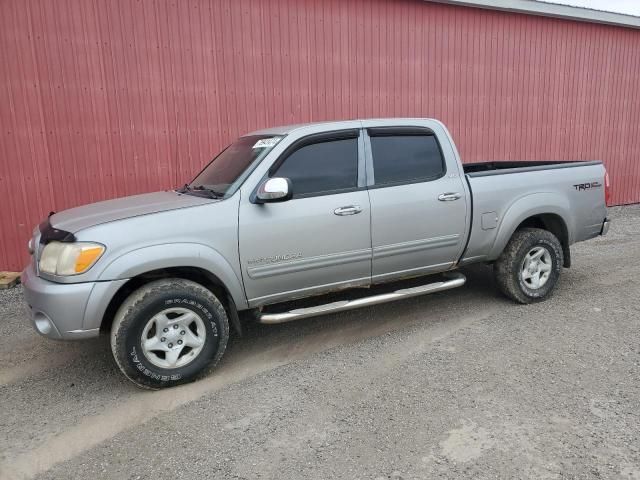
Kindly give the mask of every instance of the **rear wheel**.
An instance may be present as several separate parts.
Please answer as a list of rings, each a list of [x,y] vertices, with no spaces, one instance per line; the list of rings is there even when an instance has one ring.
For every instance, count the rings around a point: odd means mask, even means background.
[[[551,233],[545,230],[536,228],[525,228],[515,232],[503,252],[494,265],[494,271],[498,287],[505,295],[518,302],[525,304],[543,300],[550,295],[559,279],[563,261],[563,251],[559,240]]]
[[[123,373],[138,386],[154,389],[173,386],[194,380],[208,368],[215,366],[224,353],[229,335],[228,319],[223,306],[213,293],[201,285],[185,279],[162,279],[145,285],[130,295],[116,313],[111,332],[111,347],[116,362]]]

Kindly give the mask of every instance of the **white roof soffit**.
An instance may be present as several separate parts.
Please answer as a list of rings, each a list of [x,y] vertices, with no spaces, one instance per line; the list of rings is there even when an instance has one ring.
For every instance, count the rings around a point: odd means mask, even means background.
[[[544,16],[588,22],[620,26],[634,28],[640,28],[640,17],[629,15],[585,8],[531,0],[428,0],[433,2],[503,11]]]

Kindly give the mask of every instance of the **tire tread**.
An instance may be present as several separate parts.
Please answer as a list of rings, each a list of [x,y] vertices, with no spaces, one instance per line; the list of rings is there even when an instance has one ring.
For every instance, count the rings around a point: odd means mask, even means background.
[[[195,380],[207,374],[218,364],[226,349],[229,332],[228,320],[225,308],[215,295],[207,288],[193,281],[177,278],[156,280],[144,285],[130,295],[117,310],[111,329],[110,339],[111,349],[117,366],[130,381],[140,387],[156,391],[160,387],[150,382],[148,378],[131,374],[131,369],[127,368],[127,352],[120,346],[120,342],[130,323],[134,321],[135,313],[150,297],[165,294],[175,294],[176,291],[185,290],[195,291],[199,295],[206,298],[215,308],[214,314],[219,317],[222,330],[219,334],[220,340],[216,353],[207,366],[200,371],[197,375],[184,381],[177,382],[172,385]]]
[[[540,297],[532,297],[527,295],[521,288],[518,279],[518,275],[514,273],[514,269],[519,270],[522,259],[520,258],[522,248],[526,243],[534,244],[542,239],[549,241],[555,246],[556,253],[559,257],[559,267],[561,270],[563,262],[561,245],[558,239],[550,232],[546,230],[538,228],[523,228],[518,230],[514,233],[500,256],[494,265],[494,275],[498,288],[504,295],[521,304],[528,304],[534,302],[543,300],[549,296],[553,290],[554,285],[547,294]]]

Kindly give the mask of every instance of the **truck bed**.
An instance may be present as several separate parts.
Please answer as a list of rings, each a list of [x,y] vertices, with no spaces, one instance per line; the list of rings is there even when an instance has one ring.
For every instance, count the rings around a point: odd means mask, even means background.
[[[599,164],[602,162],[596,161],[488,161],[486,162],[476,162],[463,164],[464,173],[471,177],[476,177],[492,175],[499,175],[513,173],[521,173],[529,171],[533,171],[564,168],[569,168]]]
[[[512,233],[522,220],[543,211],[552,222],[554,217],[565,219],[569,244],[599,235],[606,214],[603,179],[606,171],[600,161],[549,162],[535,161],[507,161],[462,164],[472,198],[471,233],[461,262],[494,261],[501,252]]]

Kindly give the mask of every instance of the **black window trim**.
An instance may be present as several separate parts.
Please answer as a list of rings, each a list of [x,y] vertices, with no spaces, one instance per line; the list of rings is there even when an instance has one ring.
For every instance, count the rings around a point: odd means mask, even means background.
[[[285,149],[269,168],[255,187],[250,197],[251,203],[257,203],[255,201],[258,188],[265,180],[272,177],[288,157],[298,150],[306,146],[321,143],[339,140],[353,139],[357,139],[357,170],[356,187],[352,187],[340,189],[300,194],[294,194],[289,201],[305,198],[354,192],[368,189],[364,181],[361,185],[360,179],[364,176],[364,172],[361,166],[360,156],[361,156],[361,128],[344,129],[322,132],[307,135],[295,141]]]
[[[429,182],[437,180],[443,177],[447,174],[447,166],[446,161],[442,147],[438,137],[434,131],[428,127],[410,126],[382,126],[378,127],[366,127],[367,136],[365,140],[366,148],[366,159],[368,176],[367,181],[367,189],[372,189],[385,188]],[[378,184],[375,183],[375,170],[373,162],[373,154],[370,139],[372,137],[397,136],[415,136],[419,135],[428,136],[434,136],[440,154],[442,166],[442,172],[437,175],[426,177],[419,177],[403,181],[389,182]]]

